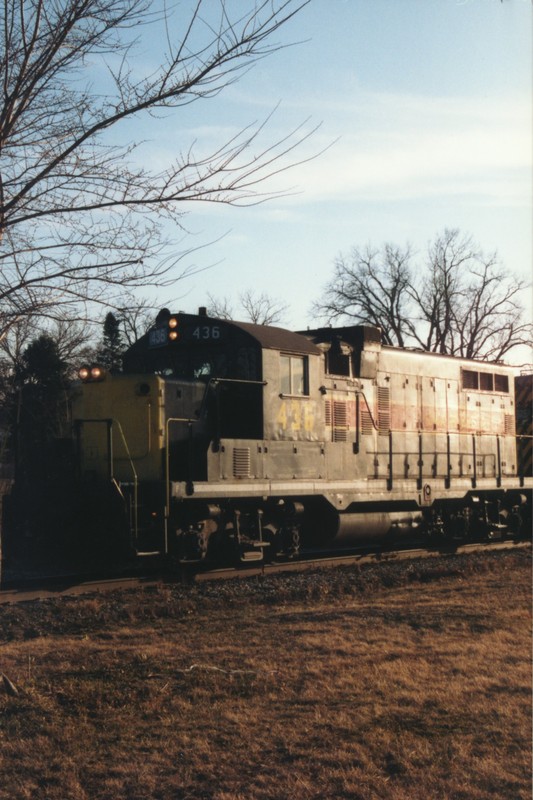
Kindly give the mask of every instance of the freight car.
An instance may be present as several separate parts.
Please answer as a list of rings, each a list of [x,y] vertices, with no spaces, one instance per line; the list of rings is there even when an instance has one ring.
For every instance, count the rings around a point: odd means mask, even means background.
[[[250,560],[297,554],[300,549],[343,546],[371,538],[379,540],[409,535],[456,538],[513,536],[529,525],[532,481],[517,460],[514,372],[510,367],[382,345],[379,329],[367,326],[324,328],[297,333],[279,328],[211,318],[201,308],[198,315],[161,311],[153,328],[125,353],[123,374],[107,376],[100,367],[84,367],[71,402],[80,477],[87,485],[111,487],[114,512],[127,519],[136,551],[159,550],[183,562]]]
[[[516,426],[518,454],[517,452],[519,474],[533,476],[533,462],[532,458],[533,442],[533,374],[528,374],[522,374],[515,379]]]

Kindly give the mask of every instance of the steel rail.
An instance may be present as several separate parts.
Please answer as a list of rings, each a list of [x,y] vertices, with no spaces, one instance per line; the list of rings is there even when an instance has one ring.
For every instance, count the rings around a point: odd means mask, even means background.
[[[89,579],[79,576],[57,577],[47,583],[43,577],[41,585],[15,587],[11,586],[0,591],[0,604],[18,603],[62,597],[77,596],[136,588],[193,584],[208,581],[219,581],[233,579],[243,579],[287,573],[354,565],[376,564],[452,555],[466,555],[478,552],[490,552],[532,547],[529,540],[508,540],[497,542],[473,543],[454,545],[449,543],[429,548],[424,547],[386,551],[364,551],[294,560],[258,565],[223,568],[201,571],[186,571],[174,574],[158,572],[136,575]]]

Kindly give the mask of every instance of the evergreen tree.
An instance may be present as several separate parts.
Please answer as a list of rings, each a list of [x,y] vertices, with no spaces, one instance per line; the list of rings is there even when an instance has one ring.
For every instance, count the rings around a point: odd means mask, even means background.
[[[112,373],[117,373],[122,371],[122,356],[125,348],[120,327],[120,322],[111,311],[106,316],[103,326],[103,340],[102,347],[97,354],[98,362],[107,370]]]
[[[58,343],[48,335],[43,334],[31,342],[22,354],[21,363],[17,370],[17,383],[24,385],[38,385],[47,390],[65,388],[67,381],[68,364],[60,355]]]
[[[48,475],[52,466],[54,443],[65,434],[68,422],[68,405],[67,398],[68,376],[68,363],[60,356],[58,343],[44,333],[29,344],[23,353],[15,374],[16,393],[13,398],[14,427],[16,439],[17,474],[19,479],[30,479],[36,475]]]

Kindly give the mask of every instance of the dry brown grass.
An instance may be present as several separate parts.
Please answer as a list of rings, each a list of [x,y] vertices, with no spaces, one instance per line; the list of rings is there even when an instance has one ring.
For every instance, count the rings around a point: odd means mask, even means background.
[[[52,601],[0,608],[0,668],[20,690],[16,696],[0,691],[0,798],[7,800],[149,800],[255,800],[330,798],[406,800],[528,800],[531,796],[531,577],[528,553],[522,551],[497,557],[452,559],[384,569],[342,570],[319,575],[290,576],[229,586],[186,590],[181,588]]]

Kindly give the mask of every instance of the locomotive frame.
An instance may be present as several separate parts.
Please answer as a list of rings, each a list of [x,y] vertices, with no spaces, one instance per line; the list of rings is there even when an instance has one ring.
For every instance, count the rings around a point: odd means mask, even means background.
[[[518,460],[513,367],[381,345],[380,330],[367,326],[323,328],[296,333],[283,329],[209,318],[202,309],[198,315],[161,313],[155,326],[126,352],[123,375],[107,375],[89,370],[72,396],[80,479],[112,486],[113,506],[127,520],[137,552],[155,548],[183,562],[259,559],[279,553],[294,555],[302,548],[342,546],[369,538],[382,540],[415,535],[456,537],[516,535],[530,524],[532,479]],[[531,434],[520,432],[520,441],[531,441]]]

